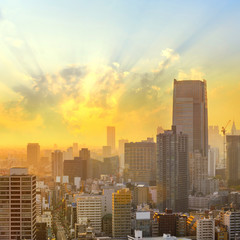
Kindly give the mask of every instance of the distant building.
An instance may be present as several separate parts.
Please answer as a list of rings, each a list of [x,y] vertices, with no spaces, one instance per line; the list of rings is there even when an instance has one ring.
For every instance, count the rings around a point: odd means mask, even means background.
[[[240,139],[240,135],[227,135],[226,138],[226,148],[227,152],[226,167],[226,177],[229,185],[239,185],[240,183]]]
[[[107,146],[111,146],[112,153],[116,152],[115,151],[115,127],[113,126],[107,126]]]
[[[201,193],[205,194],[205,190],[206,186],[205,185],[208,178],[208,161],[207,157],[202,156],[202,154],[198,151],[197,150],[193,152],[195,153],[190,153],[190,158],[191,160],[189,165],[190,177],[190,185],[191,183],[190,189],[192,190],[193,194],[197,193]]]
[[[90,150],[87,148],[82,148],[79,152],[79,156],[82,161],[83,161],[84,168],[82,169],[84,169],[82,179],[85,180],[92,177],[92,161],[90,157]]]
[[[78,157],[79,155],[78,143],[73,143],[73,157]]]
[[[103,146],[102,149],[102,154],[103,158],[110,157],[111,157],[112,151],[111,146]]]
[[[151,184],[155,182],[156,178],[156,143],[155,143],[151,141],[143,141],[141,142],[137,142],[125,143],[125,173],[124,171],[125,179],[126,181],[131,180],[131,182],[144,183],[146,183]]]
[[[128,143],[128,140],[126,139],[120,139],[119,142],[119,147],[118,151],[120,159],[120,168],[123,169],[124,167],[125,159],[124,161],[125,157],[124,155],[125,149],[125,143]]]
[[[128,235],[131,235],[131,192],[129,189],[125,188],[120,190],[119,190],[115,193],[112,194],[112,230],[113,238],[122,239],[126,239]]]
[[[186,212],[188,209],[188,136],[185,134],[177,134],[175,126],[173,126],[172,130],[166,131],[162,134],[157,135],[157,205],[160,211],[164,211],[166,208],[171,209],[175,212]]]
[[[52,152],[52,176],[55,182],[56,180],[57,182],[57,177],[60,177],[60,181],[62,182],[63,172],[63,152],[62,152],[59,150],[54,150],[56,151]]]
[[[199,219],[197,222],[197,240],[215,240],[215,220],[213,219]]]
[[[29,239],[36,240],[36,180],[36,176],[30,175],[28,174],[28,170],[25,168],[10,168],[10,176],[0,176],[0,207],[1,211],[0,216],[0,240],[19,239]]]
[[[209,147],[208,154],[208,175],[211,177],[215,177],[216,173],[216,166],[219,161],[219,149],[217,148],[213,148]]]
[[[102,166],[102,174],[113,175],[114,175],[118,176],[119,172],[119,156],[111,156],[113,157],[108,157],[104,158],[104,160]]]
[[[40,165],[40,145],[37,143],[28,143],[27,148],[27,161],[29,165],[33,165],[38,166],[39,163]]]

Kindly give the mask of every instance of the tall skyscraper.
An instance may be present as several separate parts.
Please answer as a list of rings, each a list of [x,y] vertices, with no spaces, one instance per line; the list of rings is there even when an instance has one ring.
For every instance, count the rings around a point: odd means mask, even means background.
[[[178,134],[180,131],[188,135],[189,140],[189,151],[193,152],[196,150],[200,152],[203,156],[207,156],[208,152],[208,118],[207,95],[207,88],[206,81],[194,80],[189,80],[177,81],[175,78],[174,82],[173,105],[173,125],[176,126]]]
[[[166,131],[164,133],[157,135],[157,200],[157,204],[160,211],[164,211],[167,208],[176,211],[186,212],[188,209],[188,136],[181,133],[177,134],[175,125],[174,127],[173,125],[172,130]]]
[[[0,240],[21,239],[27,239],[36,240],[36,176],[30,175],[28,174],[28,170],[25,168],[11,168],[10,171],[10,176],[0,176],[0,207],[1,211],[0,216]]]
[[[37,143],[28,143],[27,148],[27,161],[29,165],[33,165],[38,166],[36,165],[40,164],[40,145]]]
[[[154,142],[143,141],[141,142],[135,142],[125,143],[125,171],[124,173],[126,181],[130,178],[132,182],[141,182],[150,183],[155,181],[156,179],[156,143]]]
[[[73,157],[78,157],[79,153],[78,143],[73,143]],[[69,158],[69,160],[70,160],[70,159]]]
[[[83,174],[82,179],[85,180],[92,177],[92,161],[90,157],[90,150],[87,148],[82,148],[79,152],[79,156],[82,162]]]
[[[226,138],[227,160],[226,158],[226,177],[229,185],[239,185],[240,183],[240,135],[227,135]]]
[[[62,182],[63,172],[63,152],[62,152],[59,150],[54,150],[56,151],[52,152],[52,176],[54,180],[55,181],[56,181],[56,177],[60,177],[60,181]]]
[[[112,194],[112,230],[113,238],[122,239],[120,238],[127,239],[127,235],[131,235],[131,192],[129,189],[125,188],[125,189],[118,190],[117,192]]]
[[[120,160],[120,168],[123,169],[124,167],[125,159],[124,155],[125,149],[125,143],[128,143],[128,140],[126,139],[120,139],[119,142],[119,149],[118,149]]]
[[[112,153],[115,152],[115,127],[113,126],[107,126],[107,146],[111,146]]]

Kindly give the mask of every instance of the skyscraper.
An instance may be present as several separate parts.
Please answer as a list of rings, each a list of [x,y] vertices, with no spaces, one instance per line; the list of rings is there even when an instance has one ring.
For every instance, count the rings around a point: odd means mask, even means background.
[[[164,133],[157,135],[157,176],[156,180],[157,184],[157,204],[160,211],[164,211],[166,208],[171,209],[174,211],[179,211],[184,212],[188,210],[188,136],[181,133],[177,134],[175,125],[174,127],[173,125],[172,130],[165,131]]]
[[[83,180],[87,180],[86,179],[91,177],[92,175],[92,162],[90,156],[90,150],[87,149],[89,148],[82,148],[79,152],[79,156],[82,162],[83,173],[82,178]]]
[[[177,81],[175,78],[174,82],[173,105],[173,125],[176,126],[178,134],[180,131],[188,135],[189,140],[189,151],[194,152],[195,150],[199,151],[203,156],[207,156],[208,152],[208,118],[207,95],[207,88],[206,81],[196,80],[189,80]]]
[[[128,140],[126,139],[120,139],[119,142],[119,147],[118,151],[120,159],[120,168],[122,169],[124,168],[125,156],[124,158],[125,147],[125,143],[128,143]]]
[[[115,127],[113,126],[107,126],[107,146],[111,146],[112,154],[115,150]]]
[[[156,179],[156,143],[154,142],[143,141],[141,142],[135,142],[125,143],[125,171],[124,173],[126,181],[130,178],[132,182],[141,182],[150,183],[155,181]]]
[[[118,239],[120,238],[127,239],[127,235],[131,235],[131,192],[129,189],[125,188],[125,189],[118,190],[117,192],[112,194],[112,231],[113,237]]]
[[[0,216],[0,240],[21,239],[29,239],[36,240],[36,176],[30,175],[28,174],[28,170],[25,168],[11,168],[10,171],[10,176],[0,176],[0,207],[1,211]]]
[[[52,154],[52,176],[54,180],[55,181],[56,181],[56,177],[60,177],[60,178],[62,182],[63,172],[63,152],[62,152],[59,150],[55,150]]]
[[[33,165],[37,166],[40,162],[40,145],[37,143],[28,143],[27,148],[27,161],[29,165]]]
[[[226,158],[226,177],[229,185],[239,185],[240,183],[240,135],[227,135],[226,138],[227,160]]]

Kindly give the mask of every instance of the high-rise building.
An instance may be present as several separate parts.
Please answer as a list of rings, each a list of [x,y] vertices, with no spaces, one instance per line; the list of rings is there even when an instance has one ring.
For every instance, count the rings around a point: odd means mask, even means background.
[[[92,161],[90,157],[90,150],[87,148],[82,148],[79,152],[79,156],[82,162],[83,173],[82,178],[84,180],[88,179],[86,178],[91,178],[92,176]]]
[[[101,196],[84,195],[77,197],[77,222],[80,223],[82,219],[86,219],[90,220],[90,224],[93,228],[95,232],[100,232],[102,227],[101,223],[102,215],[102,203]]]
[[[119,142],[119,147],[118,151],[120,159],[120,168],[123,169],[124,167],[125,159],[124,161],[125,157],[124,159],[125,145],[125,143],[128,143],[128,140],[126,139],[120,139]]]
[[[78,157],[79,153],[78,143],[73,143],[73,157]]]
[[[36,176],[30,175],[28,174],[28,170],[25,168],[11,168],[10,171],[10,176],[0,176],[0,210],[1,208],[0,217],[0,240],[23,239],[27,239],[36,240]]]
[[[29,165],[33,165],[38,166],[36,165],[40,164],[40,145],[37,143],[28,143],[27,148],[27,161]]]
[[[171,209],[174,211],[184,212],[188,210],[188,136],[181,133],[177,134],[176,128],[174,125],[171,130],[166,131],[162,134],[157,135],[157,176],[156,180],[157,184],[157,205],[160,211],[164,211],[166,208]]]
[[[126,181],[131,180],[132,182],[147,183],[153,183],[156,179],[156,143],[148,141],[143,141],[141,142],[135,142],[125,143],[125,171],[124,173]]]
[[[213,148],[209,147],[208,154],[208,175],[211,177],[215,177],[216,173],[216,167],[218,161],[219,163],[219,149],[217,148]]]
[[[56,180],[57,182],[57,177],[60,177],[60,181],[62,182],[63,172],[63,152],[62,152],[59,150],[54,150],[56,151],[52,152],[52,176],[55,182]]]
[[[227,152],[226,171],[226,177],[229,185],[239,185],[240,183],[240,135],[227,135],[226,138],[226,148]]]
[[[112,194],[112,232],[113,238],[122,239],[127,239],[127,235],[131,235],[131,192],[129,189],[125,188],[125,189],[118,190],[117,192]]]
[[[197,240],[215,240],[215,220],[213,219],[199,219],[197,222]]]
[[[112,154],[111,147],[112,146],[103,146],[102,149],[102,154],[103,158],[110,157],[111,157],[111,152]]]
[[[107,146],[111,146],[111,149],[112,153],[115,152],[115,127],[113,126],[107,126]]]
[[[220,133],[219,128],[218,126],[209,126],[208,131],[208,142],[211,148],[218,149],[219,153],[219,155],[216,163],[216,167],[219,168],[223,167],[224,165],[223,158],[223,137]]]
[[[228,211],[224,214],[223,218],[223,222],[226,227],[227,225],[228,235],[228,239],[230,240],[234,240],[239,239],[240,235],[240,211]]]
[[[207,90],[206,81],[194,80],[189,80],[177,81],[175,78],[174,82],[173,105],[173,125],[176,126],[178,134],[180,131],[188,135],[189,147],[189,152],[199,151],[203,156],[207,156],[208,152],[208,118],[207,95]]]
[[[193,192],[194,193],[200,193],[200,192],[204,194],[206,186],[206,182],[208,178],[208,161],[207,157],[202,156],[202,155],[199,151],[195,150],[194,153],[190,153],[190,157],[191,161],[189,161],[189,164],[190,188]]]

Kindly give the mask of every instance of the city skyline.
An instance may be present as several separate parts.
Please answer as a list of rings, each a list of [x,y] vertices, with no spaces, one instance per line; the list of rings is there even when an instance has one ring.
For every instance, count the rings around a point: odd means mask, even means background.
[[[1,88],[0,111],[2,117],[0,122],[1,146],[24,146],[29,142],[38,142],[42,145],[51,145],[57,142],[62,146],[74,142],[100,147],[104,141],[106,126],[115,126],[117,139],[125,138],[131,141],[139,141],[148,137],[156,137],[156,127],[161,126],[165,129],[171,129],[173,80],[207,80],[208,92],[209,125],[224,126],[229,119],[234,119],[238,128],[240,126],[239,115],[237,108],[239,85],[238,81],[239,69],[237,63],[239,52],[237,29],[239,3],[235,1],[213,1],[207,5],[199,1],[193,3],[186,1],[180,4],[176,1],[169,3],[158,1],[115,1],[107,5],[102,5],[100,1],[73,1],[67,4],[62,1],[50,3],[46,1],[37,4],[32,1],[23,1],[21,4],[15,1],[3,1],[0,6],[1,64],[0,84]]]

